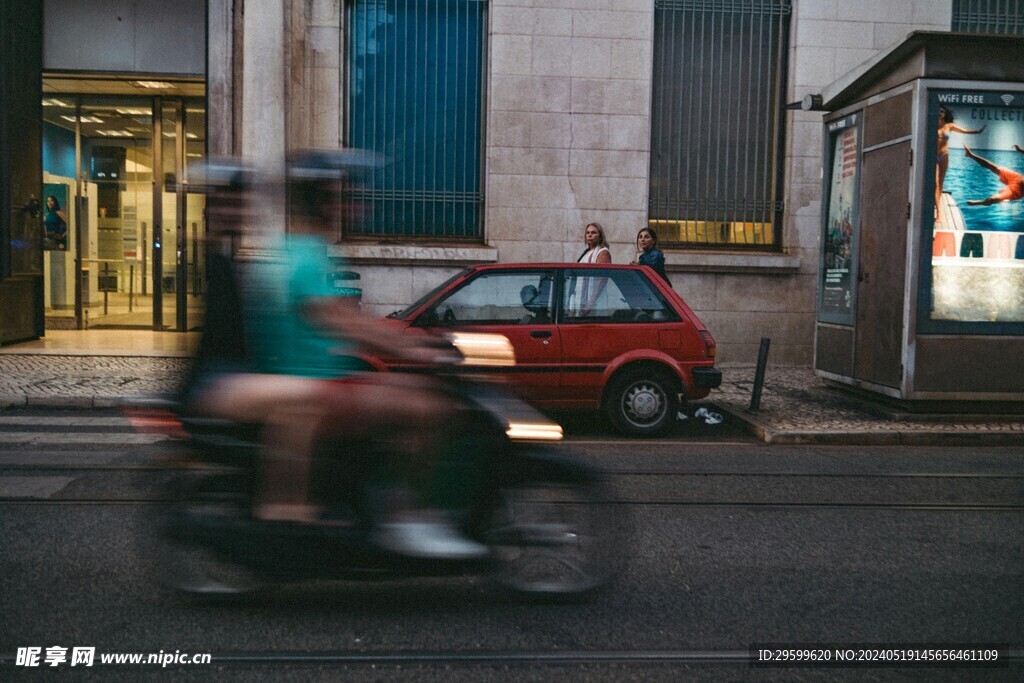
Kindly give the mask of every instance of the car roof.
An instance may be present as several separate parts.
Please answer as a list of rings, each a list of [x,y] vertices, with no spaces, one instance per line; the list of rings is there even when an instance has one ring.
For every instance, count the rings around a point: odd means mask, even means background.
[[[644,266],[629,264],[599,263],[536,262],[527,263],[494,263],[471,266],[469,270],[517,270],[521,269],[528,270],[536,270],[560,268],[601,269],[608,269],[639,270]]]

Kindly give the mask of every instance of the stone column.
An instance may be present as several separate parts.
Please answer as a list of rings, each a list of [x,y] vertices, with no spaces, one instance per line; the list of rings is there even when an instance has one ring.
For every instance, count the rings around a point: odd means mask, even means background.
[[[286,0],[260,0],[245,3],[242,25],[241,112],[239,147],[236,151],[242,158],[265,173],[271,185],[265,194],[267,205],[260,228],[266,232],[285,231],[285,220],[283,202],[283,186],[287,132],[286,125]],[[235,98],[235,107],[239,104],[239,98]]]
[[[208,0],[208,65],[207,69],[208,131],[208,154],[212,156],[227,156],[234,152],[234,125],[235,109],[234,102],[235,90],[234,85],[235,49],[236,43],[234,33],[235,23],[234,0]]]

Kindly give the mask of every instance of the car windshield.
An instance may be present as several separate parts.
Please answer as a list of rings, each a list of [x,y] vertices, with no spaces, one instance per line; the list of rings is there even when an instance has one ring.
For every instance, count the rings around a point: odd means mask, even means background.
[[[446,288],[452,283],[467,274],[471,270],[467,268],[448,279],[422,296],[409,306],[404,309],[390,313],[387,317],[401,320],[405,319],[429,300],[434,297],[437,293]]]

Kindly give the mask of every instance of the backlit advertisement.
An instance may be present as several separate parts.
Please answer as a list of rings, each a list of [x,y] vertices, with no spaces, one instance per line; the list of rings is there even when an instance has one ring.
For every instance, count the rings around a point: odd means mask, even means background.
[[[822,280],[819,284],[819,319],[828,322],[853,324],[855,290],[854,286],[858,188],[859,184],[860,142],[859,113],[828,124],[827,148],[828,153],[826,206],[824,207],[823,258],[820,271]]]
[[[925,248],[922,257],[922,327],[933,330],[975,328],[980,332],[1010,332],[998,323],[1024,323],[1024,122],[1024,92],[929,91],[927,120],[934,140],[930,160],[935,170],[926,175]]]

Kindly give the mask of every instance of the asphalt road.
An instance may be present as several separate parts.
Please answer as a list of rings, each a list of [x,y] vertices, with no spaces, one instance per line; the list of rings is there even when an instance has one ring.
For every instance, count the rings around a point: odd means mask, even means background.
[[[287,586],[240,606],[193,605],[163,590],[155,582],[152,523],[168,472],[159,460],[174,444],[135,436],[111,411],[0,410],[0,577],[0,678],[48,679],[61,674],[103,680],[468,680],[1021,680],[1024,661],[1018,658],[1006,668],[752,668],[747,654],[754,643],[935,644],[1009,645],[1019,656],[1024,645],[1024,463],[1016,449],[812,447],[768,447],[731,432],[680,431],[658,441],[621,440],[595,427],[572,425],[563,449],[611,471],[616,490],[606,504],[634,520],[628,567],[613,587],[584,605],[535,605],[502,598],[481,578],[415,579],[376,583],[336,582]],[[98,653],[212,653],[212,664],[159,665],[16,667],[18,647],[95,647]]]

